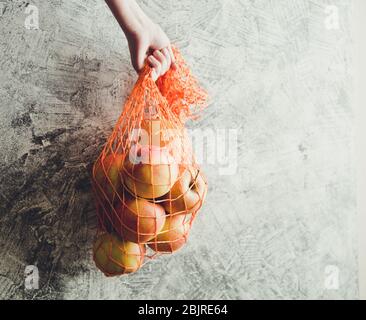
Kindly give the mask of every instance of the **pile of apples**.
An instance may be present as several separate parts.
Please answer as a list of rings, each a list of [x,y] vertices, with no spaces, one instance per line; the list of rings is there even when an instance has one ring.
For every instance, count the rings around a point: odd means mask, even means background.
[[[187,241],[192,222],[203,203],[207,192],[207,184],[198,166],[192,162],[180,161],[179,157],[173,153],[171,148],[178,140],[173,136],[166,138],[166,126],[162,126],[158,120],[150,120],[141,122],[138,126],[148,134],[145,143],[137,142],[131,144],[128,149],[116,148],[116,153],[107,147],[95,164],[93,170],[93,185],[97,196],[99,224],[102,230],[95,241],[93,249],[93,257],[96,265],[106,276],[113,276],[131,273],[136,271],[143,265],[145,257],[154,257],[159,254],[172,253],[181,248]]]

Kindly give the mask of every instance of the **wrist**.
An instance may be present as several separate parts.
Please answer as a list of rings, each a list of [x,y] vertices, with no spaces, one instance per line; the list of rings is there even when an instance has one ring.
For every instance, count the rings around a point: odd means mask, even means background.
[[[106,0],[107,5],[109,6],[113,14],[117,20],[121,28],[125,34],[128,39],[136,38],[136,37],[140,36],[153,25],[152,21],[148,17],[141,9],[138,5],[135,0]]]
[[[150,34],[153,29],[154,31],[156,27],[154,23],[146,16],[145,17],[139,16],[141,17],[135,17],[134,22],[134,23],[130,25],[125,27],[121,26],[125,34],[128,41],[133,40],[137,38],[145,37]]]

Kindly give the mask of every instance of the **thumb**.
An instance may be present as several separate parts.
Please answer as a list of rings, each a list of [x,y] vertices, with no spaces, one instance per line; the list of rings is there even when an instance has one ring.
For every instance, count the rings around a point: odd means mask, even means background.
[[[140,72],[144,65],[145,60],[147,55],[146,51],[141,44],[139,44],[134,47],[130,48],[131,60],[133,66],[136,71],[136,72]]]

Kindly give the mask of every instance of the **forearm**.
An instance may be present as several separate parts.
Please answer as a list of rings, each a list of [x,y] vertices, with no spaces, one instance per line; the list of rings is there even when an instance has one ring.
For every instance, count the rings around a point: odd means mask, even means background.
[[[152,24],[151,20],[150,20],[138,5],[135,0],[105,0],[110,9],[121,27],[127,38],[134,36],[138,33],[143,32],[148,26]]]

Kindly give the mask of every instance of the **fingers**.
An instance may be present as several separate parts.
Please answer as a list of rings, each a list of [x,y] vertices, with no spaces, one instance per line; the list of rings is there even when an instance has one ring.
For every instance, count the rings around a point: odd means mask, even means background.
[[[175,60],[174,55],[170,46],[169,47],[161,49],[162,50],[155,50],[152,55],[149,56],[147,60],[148,60],[149,65],[153,68],[152,76],[154,80],[154,81],[159,77],[165,74],[169,69],[171,67],[175,68]]]
[[[160,63],[153,55],[150,55],[147,59],[150,66],[153,68],[152,73],[152,77],[155,82],[157,79],[160,75],[161,64]]]
[[[169,69],[170,65],[170,63],[168,66],[168,61],[167,63],[166,58],[161,51],[157,50],[156,49],[153,53],[153,55],[159,62],[161,67],[160,70],[160,75],[166,74],[164,73]]]
[[[168,71],[171,65],[171,57],[167,48],[164,48],[162,50],[161,49],[162,55],[166,64],[167,68]]]
[[[168,47],[168,51],[170,55],[171,61],[171,66],[174,70],[176,68],[175,57],[172,49],[170,45]]]

